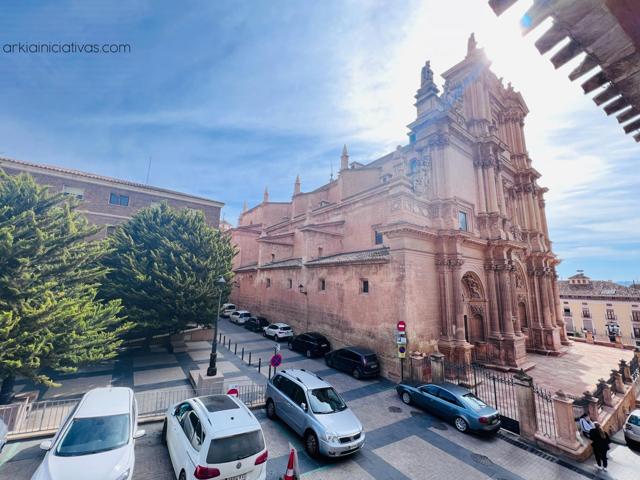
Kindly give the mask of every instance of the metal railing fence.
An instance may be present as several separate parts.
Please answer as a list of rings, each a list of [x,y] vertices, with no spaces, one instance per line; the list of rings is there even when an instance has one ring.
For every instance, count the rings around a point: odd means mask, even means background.
[[[75,406],[79,403],[79,399],[64,399],[62,400],[48,400],[33,402],[15,403],[8,405],[0,406],[0,417],[8,427],[9,435],[14,435],[58,430]],[[139,419],[143,420],[147,418],[163,415],[172,405],[193,397],[222,393],[220,389],[205,389],[195,390],[191,388],[182,388],[179,389],[155,390],[135,393],[137,401]],[[238,398],[249,407],[257,407],[265,404],[266,384],[225,382],[225,389],[232,386],[238,390]]]

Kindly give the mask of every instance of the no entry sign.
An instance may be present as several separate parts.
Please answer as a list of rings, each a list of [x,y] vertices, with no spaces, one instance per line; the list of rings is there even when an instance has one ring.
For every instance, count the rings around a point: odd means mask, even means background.
[[[282,355],[278,353],[278,354],[273,355],[271,358],[270,363],[272,367],[278,367],[282,362]]]
[[[400,332],[405,332],[406,328],[406,323],[403,321],[398,321],[397,324],[397,330]]]

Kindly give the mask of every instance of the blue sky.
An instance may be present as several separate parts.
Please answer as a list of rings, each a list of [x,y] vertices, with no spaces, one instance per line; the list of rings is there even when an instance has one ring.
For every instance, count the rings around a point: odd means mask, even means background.
[[[331,167],[337,168],[342,144],[348,143],[352,159],[367,163],[406,141],[406,125],[414,119],[413,96],[418,86],[421,65],[429,58],[440,83],[439,74],[463,58],[468,35],[472,31],[493,62],[493,70],[523,93],[531,111],[526,121],[528,148],[536,168],[543,174],[540,184],[548,187],[547,214],[555,250],[563,260],[559,273],[565,278],[579,268],[595,278],[618,280],[640,279],[639,206],[639,145],[623,133],[614,118],[607,118],[567,75],[571,65],[556,72],[546,57],[541,57],[532,45],[540,31],[522,39],[516,25],[525,5],[497,19],[484,0],[415,0],[231,1],[29,2],[5,0],[0,7],[0,44],[23,42],[130,43],[130,54],[0,54],[0,155],[58,165],[144,182],[151,157],[151,184],[225,201],[225,217],[234,223],[246,199],[251,206],[259,202],[266,184],[273,200],[289,200],[296,174],[301,174],[303,190],[315,188],[328,180]]]

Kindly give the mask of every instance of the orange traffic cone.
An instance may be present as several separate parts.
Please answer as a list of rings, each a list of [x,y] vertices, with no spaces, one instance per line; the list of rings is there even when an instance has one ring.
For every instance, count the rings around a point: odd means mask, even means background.
[[[292,448],[290,452],[287,469],[285,474],[282,478],[282,480],[298,480],[298,478],[294,470],[295,456],[295,450]]]

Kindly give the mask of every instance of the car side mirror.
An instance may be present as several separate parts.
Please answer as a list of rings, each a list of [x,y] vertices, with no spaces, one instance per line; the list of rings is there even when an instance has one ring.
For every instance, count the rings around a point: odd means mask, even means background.
[[[47,440],[42,442],[39,444],[40,449],[47,451],[51,449],[53,444],[54,443],[50,440]]]
[[[303,410],[304,411],[306,412],[308,408],[306,404],[307,403],[302,402],[300,405],[300,406]]]
[[[145,435],[146,431],[143,429],[140,429],[136,430],[133,436],[133,439],[138,439]]]

